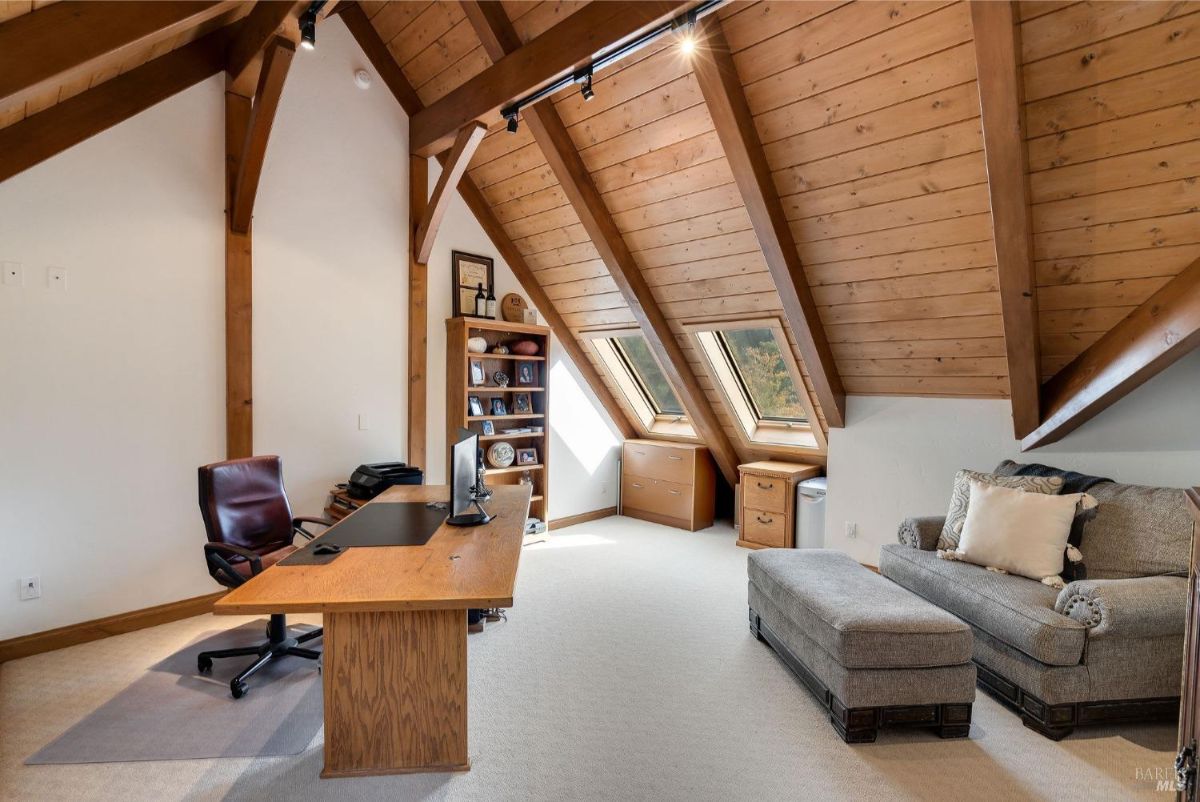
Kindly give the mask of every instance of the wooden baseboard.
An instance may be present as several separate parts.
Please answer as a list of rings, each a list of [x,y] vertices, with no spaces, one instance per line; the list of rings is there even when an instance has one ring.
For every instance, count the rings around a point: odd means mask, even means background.
[[[83,643],[179,620],[211,612],[213,603],[228,592],[223,590],[214,593],[159,605],[0,641],[0,663]]]
[[[616,515],[616,507],[608,507],[579,514],[551,520],[548,525],[549,530],[555,530]]]

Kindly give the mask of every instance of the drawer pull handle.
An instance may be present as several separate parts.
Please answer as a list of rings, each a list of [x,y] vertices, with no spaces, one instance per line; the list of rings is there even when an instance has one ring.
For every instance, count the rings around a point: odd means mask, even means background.
[[[769,483],[764,485],[762,482],[756,482],[758,489],[768,490],[773,488],[773,483]]]
[[[644,487],[642,484],[636,483],[632,483],[633,488],[638,488],[640,489]]]
[[[682,460],[682,457],[677,455],[668,455],[668,459],[671,460],[678,461]]]
[[[769,524],[773,523],[773,518],[764,519],[760,516],[756,516],[757,521],[762,524]]]
[[[681,491],[675,490],[668,490],[669,494],[679,496],[677,495],[681,495]]]

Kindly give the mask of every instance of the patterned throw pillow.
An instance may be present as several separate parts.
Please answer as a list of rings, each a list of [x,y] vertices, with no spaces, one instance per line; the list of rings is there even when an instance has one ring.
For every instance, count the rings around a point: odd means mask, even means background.
[[[937,550],[956,550],[967,515],[971,479],[985,484],[1051,495],[1058,495],[1064,486],[1062,477],[1000,476],[963,469],[956,474],[950,505],[942,532],[937,544]]]

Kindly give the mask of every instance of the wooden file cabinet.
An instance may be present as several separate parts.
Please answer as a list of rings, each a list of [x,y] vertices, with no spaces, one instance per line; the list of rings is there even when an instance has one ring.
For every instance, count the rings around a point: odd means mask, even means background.
[[[708,450],[702,446],[645,440],[628,440],[623,446],[621,514],[692,531],[709,527],[713,524],[715,492],[715,471]]]
[[[739,534],[737,545],[749,548],[794,548],[796,487],[799,481],[821,475],[821,466],[768,461],[739,465]]]

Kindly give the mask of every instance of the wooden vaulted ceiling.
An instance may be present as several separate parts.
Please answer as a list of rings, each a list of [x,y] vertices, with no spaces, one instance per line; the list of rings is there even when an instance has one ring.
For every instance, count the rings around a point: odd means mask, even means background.
[[[846,393],[1007,398],[1010,388],[977,66],[976,28],[969,4],[961,2],[730,2],[717,14]],[[1017,4],[1019,88],[1023,93],[1025,182],[1040,358],[1035,373],[1047,381],[1200,256],[1200,2],[1028,2]],[[682,325],[693,320],[782,314],[780,297],[691,63],[667,38],[597,75],[590,103],[572,87],[551,98],[559,118],[729,438],[736,443],[735,425]],[[638,321],[528,125],[510,135],[496,118],[466,172],[573,334]],[[493,63],[459,3],[361,3],[373,26],[426,107]],[[585,3],[504,1],[503,8],[522,43],[543,34]],[[787,329],[796,357],[804,364],[793,330]]]

